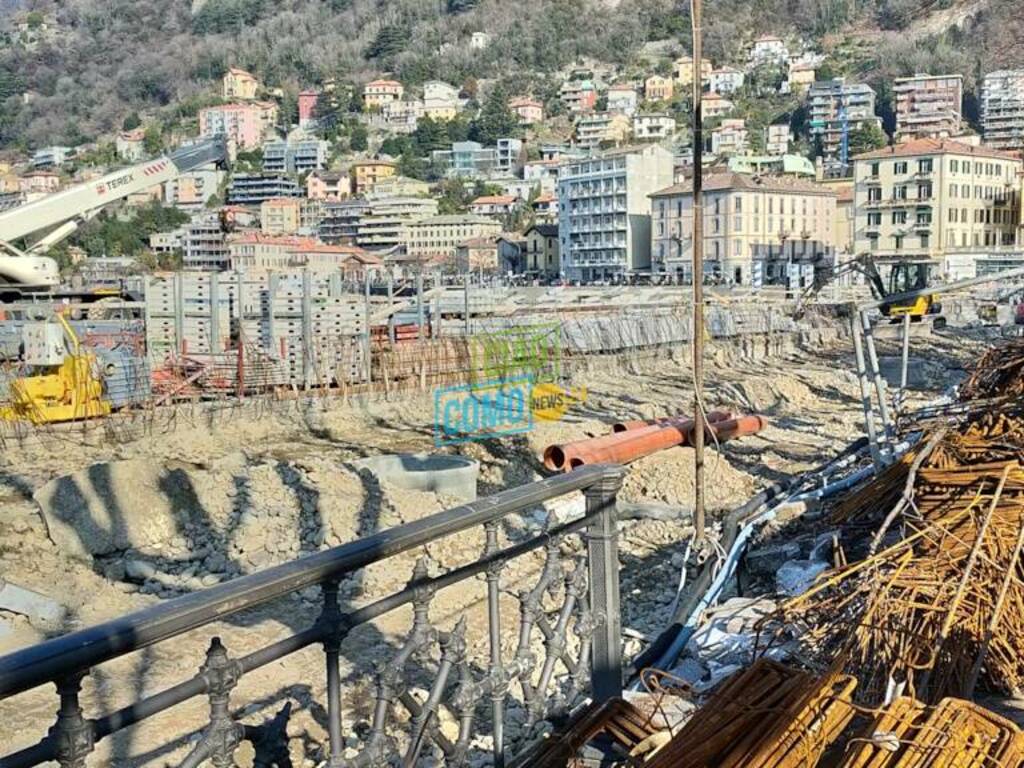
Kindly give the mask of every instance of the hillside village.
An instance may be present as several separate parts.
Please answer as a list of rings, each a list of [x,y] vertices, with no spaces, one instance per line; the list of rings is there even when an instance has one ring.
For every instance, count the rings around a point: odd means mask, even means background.
[[[100,281],[160,268],[195,270],[341,269],[352,276],[471,272],[532,282],[674,282],[691,280],[688,212],[693,158],[691,124],[693,80],[702,86],[708,225],[705,229],[705,279],[752,286],[808,281],[815,268],[831,267],[860,253],[929,258],[948,279],[975,275],[1024,251],[1021,205],[1024,138],[1024,70],[989,71],[981,80],[977,120],[968,120],[963,74],[951,72],[923,73],[891,82],[891,116],[882,115],[875,88],[836,74],[831,61],[808,41],[763,34],[746,45],[742,61],[695,61],[686,55],[661,56],[645,74],[587,59],[562,71],[556,91],[514,90],[507,81],[425,82],[408,86],[386,71],[363,81],[310,82],[294,97],[241,67],[229,66],[193,118],[171,125],[132,112],[115,136],[74,146],[41,146],[26,154],[8,148],[0,165],[0,211],[194,143],[219,138],[227,142],[229,163],[197,168],[110,208],[51,251],[66,270]],[[61,33],[44,14],[13,16],[13,44],[30,47],[52,42]],[[460,43],[470,52],[485,52],[494,42],[490,33],[475,30]]]

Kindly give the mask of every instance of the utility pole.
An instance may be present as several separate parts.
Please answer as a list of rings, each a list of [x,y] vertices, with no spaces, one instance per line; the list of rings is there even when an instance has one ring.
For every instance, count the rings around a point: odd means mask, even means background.
[[[693,330],[694,432],[694,476],[695,488],[694,511],[695,541],[703,542],[705,533],[704,474],[705,415],[703,411],[703,349],[704,343],[703,292],[703,223],[702,163],[703,145],[702,118],[702,96],[703,88],[702,65],[702,0],[691,0],[693,47],[693,244],[692,250]]]

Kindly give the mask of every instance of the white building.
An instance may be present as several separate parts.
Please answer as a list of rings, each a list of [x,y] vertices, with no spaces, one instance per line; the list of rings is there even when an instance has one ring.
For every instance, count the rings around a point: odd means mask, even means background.
[[[635,85],[625,84],[619,84],[608,87],[607,96],[607,110],[613,112],[619,112],[632,117],[636,112],[638,105],[638,93]]]
[[[744,153],[748,146],[748,132],[743,119],[726,119],[711,133],[711,145],[712,153],[719,156],[729,156]]]
[[[538,188],[541,193],[555,193],[558,183],[560,160],[543,160],[527,162],[523,167],[523,178],[534,187]]]
[[[710,90],[722,94],[729,94],[733,93],[741,88],[745,80],[745,76],[743,72],[737,69],[727,66],[713,70],[710,76]]]
[[[770,155],[783,155],[788,153],[790,143],[792,138],[789,124],[787,123],[769,125],[766,130],[765,143],[765,151]]]
[[[773,65],[781,65],[788,64],[789,52],[785,43],[781,38],[770,35],[764,35],[754,43],[750,53],[750,61],[753,66]]]
[[[651,267],[651,224],[649,195],[671,184],[674,176],[672,153],[658,144],[612,150],[597,156],[570,161],[562,167],[558,185],[559,237],[563,268],[571,279],[592,280],[649,272]]]
[[[676,132],[676,122],[674,118],[664,113],[642,113],[635,116],[633,120],[633,130],[634,138],[639,141],[660,140],[671,138]]]
[[[1024,150],[1024,69],[994,71],[985,75],[982,88],[981,117],[985,142],[991,147],[1008,150]]]
[[[449,120],[454,118],[458,113],[460,105],[459,98],[459,89],[445,82],[434,80],[426,82],[423,86],[423,114],[437,120]]]

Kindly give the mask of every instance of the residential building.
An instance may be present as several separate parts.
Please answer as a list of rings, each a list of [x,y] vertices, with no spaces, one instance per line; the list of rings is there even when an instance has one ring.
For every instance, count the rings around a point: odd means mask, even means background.
[[[785,43],[781,38],[770,35],[763,35],[755,41],[750,52],[750,61],[753,66],[774,65],[784,65],[789,63],[789,52]]]
[[[237,205],[260,205],[264,200],[280,197],[302,197],[302,189],[296,181],[285,176],[273,174],[260,174],[236,173],[232,177],[228,190],[228,202]]]
[[[531,97],[520,97],[509,100],[508,107],[517,117],[520,125],[531,125],[543,122],[544,118],[544,111],[543,102]]]
[[[137,162],[143,159],[145,155],[144,142],[145,132],[141,127],[134,130],[119,132],[115,140],[115,148],[118,156],[122,159],[131,162]]]
[[[812,180],[816,178],[816,169],[814,163],[804,156],[791,154],[775,155],[753,155],[745,154],[729,157],[727,165],[728,170],[737,173],[760,175],[764,174],[801,176]]]
[[[445,176],[451,178],[482,179],[494,172],[497,167],[498,160],[496,148],[485,148],[482,144],[472,141],[453,142],[450,150],[436,150],[432,152],[432,161],[445,169]]]
[[[646,101],[667,101],[672,99],[674,90],[674,83],[672,79],[655,74],[647,78],[644,82],[644,93]]]
[[[306,182],[306,197],[313,200],[340,200],[350,196],[352,187],[350,175],[343,172],[318,170],[308,175]]]
[[[169,254],[182,251],[185,232],[184,228],[180,228],[173,231],[153,233],[149,239],[149,250],[156,254]]]
[[[329,146],[327,141],[308,136],[303,138],[293,137],[286,140],[274,139],[263,144],[263,172],[270,173],[304,174],[323,169],[326,165]]]
[[[765,139],[765,150],[768,155],[784,155],[788,153],[790,143],[792,139],[790,125],[787,123],[771,124],[766,128]]]
[[[650,194],[671,184],[673,179],[673,153],[657,144],[608,151],[597,156],[572,160],[562,167],[559,179],[559,249],[563,271],[572,279],[593,280],[649,272],[651,263]]]
[[[1022,161],[1018,155],[1001,150],[942,139],[918,139],[860,155],[855,158],[855,252],[872,252],[879,257],[905,256],[926,257],[936,261],[947,274],[956,275],[963,265],[958,260],[965,254],[970,262],[979,251],[1015,245],[1020,221]]]
[[[833,234],[836,196],[833,191],[807,180],[789,176],[755,176],[726,172],[707,175],[703,183],[704,239],[704,277],[714,277],[740,286],[784,283],[791,263],[813,264],[822,260],[829,261],[834,257]],[[653,223],[652,241],[654,272],[692,280],[693,218],[692,179],[656,192],[651,196]]]
[[[794,62],[790,64],[788,79],[788,88],[789,92],[802,95],[806,93],[816,80],[816,69],[814,65],[810,64]]]
[[[534,214],[535,218],[538,222],[549,222],[557,224],[558,208],[558,201],[556,196],[550,192],[544,191],[535,198],[531,204],[531,208]]]
[[[371,120],[371,124],[396,133],[409,134],[415,131],[419,124],[419,120],[425,116],[426,110],[424,102],[420,100],[412,100],[402,99],[386,103],[381,107],[379,118]]]
[[[1015,70],[1002,70],[986,74],[983,80],[981,102],[981,119],[985,143],[994,148],[1008,150],[1024,150],[1024,68]]]
[[[230,258],[220,215],[212,212],[205,212],[195,216],[184,228],[182,240],[182,264],[184,270],[222,271],[229,268]]]
[[[523,179],[534,187],[538,188],[542,193],[554,193],[557,188],[560,160],[549,160],[529,161],[523,165]]]
[[[244,70],[237,68],[230,68],[223,77],[222,83],[223,98],[227,100],[252,100],[256,98],[259,82],[255,76]]]
[[[620,112],[631,117],[635,114],[638,107],[638,96],[636,87],[632,84],[618,84],[610,86],[607,92],[607,109],[611,112]]]
[[[748,147],[748,133],[744,119],[723,119],[718,128],[711,132],[711,150],[713,154],[720,156],[731,156],[745,153]]]
[[[522,253],[525,258],[525,273],[532,277],[556,278],[561,275],[561,266],[559,256],[559,226],[555,223],[537,223],[528,228],[524,234],[525,246]]]
[[[243,150],[255,149],[261,145],[264,133],[277,122],[277,106],[268,102],[252,102],[250,103],[236,103],[204,108],[199,112],[200,134],[204,139],[222,135]]]
[[[443,81],[432,80],[425,83],[423,87],[423,107],[424,115],[436,120],[452,120],[458,115],[460,105],[459,98],[459,89]]]
[[[673,117],[665,113],[640,113],[633,116],[632,129],[633,137],[638,141],[660,141],[673,137],[676,131],[676,122]]]
[[[855,192],[853,184],[837,189],[836,212],[834,223],[833,241],[835,248],[837,262],[841,263],[850,259],[855,253]]]
[[[581,149],[570,144],[547,143],[540,145],[540,151],[541,161],[553,161],[560,162],[571,159],[583,157],[587,154],[586,150]]]
[[[408,255],[421,261],[440,261],[454,259],[457,246],[465,241],[488,236],[495,238],[501,233],[502,227],[497,219],[471,214],[434,216],[410,223],[405,230],[404,242]]]
[[[424,197],[430,194],[430,184],[420,180],[397,175],[378,180],[364,196],[370,199],[393,197]]]
[[[268,270],[283,269],[299,266],[294,256],[301,248],[316,248],[316,239],[262,232],[246,232],[228,237],[227,244],[230,268],[236,271],[256,272]]]
[[[474,273],[495,273],[500,270],[499,253],[497,238],[493,237],[478,237],[469,239],[457,245],[455,249],[455,269],[459,274]]]
[[[575,128],[577,145],[582,148],[591,150],[599,147],[622,143],[628,138],[632,128],[631,120],[621,113],[603,112],[598,112],[588,115],[582,116],[577,120]]]
[[[315,114],[320,95],[319,91],[313,90],[304,90],[298,94],[298,104],[299,128],[305,128],[309,127],[316,122]]]
[[[517,196],[509,195],[486,195],[475,199],[469,204],[470,212],[476,215],[491,216],[508,216],[512,214],[522,206],[523,200]]]
[[[62,166],[67,160],[74,156],[75,150],[72,148],[64,146],[50,146],[36,150],[33,154],[31,160],[32,167],[35,169],[44,169]]]
[[[205,208],[206,204],[220,191],[226,177],[226,172],[220,169],[215,165],[211,164],[182,174],[164,183],[163,188],[163,199],[166,204],[188,212],[196,211]]]
[[[496,143],[495,166],[497,172],[501,174],[519,174],[525,157],[523,142],[519,139],[510,138],[499,138]]]
[[[495,193],[504,196],[510,196],[525,200],[529,199],[536,187],[530,182],[516,176],[496,176],[489,179],[488,186],[496,186],[500,191]]]
[[[867,84],[848,84],[842,77],[830,80],[817,82],[808,90],[807,101],[809,132],[812,140],[820,144],[826,176],[844,176],[849,168],[849,158],[844,156],[844,136],[870,123],[880,126],[881,121],[875,114],[875,91]]]
[[[59,175],[54,171],[35,170],[27,173],[18,178],[19,192],[29,195],[40,195],[51,194],[60,190],[61,186],[61,180]]]
[[[727,98],[713,91],[703,94],[702,101],[702,109],[704,118],[709,119],[721,117],[730,113],[734,108],[734,103]]]
[[[673,64],[673,78],[678,85],[683,88],[690,88],[694,80],[694,62],[692,57],[686,56],[675,60]],[[702,83],[708,83],[714,68],[710,60],[702,58],[700,67],[701,71],[701,79]]]
[[[397,175],[397,164],[391,161],[381,160],[367,160],[353,163],[350,169],[353,194],[358,195],[363,194],[369,190],[379,181]]]
[[[960,135],[962,123],[963,76],[958,74],[937,76],[923,75],[895,79],[893,89],[896,105],[896,141],[901,142],[921,138],[948,138]]]
[[[731,94],[739,90],[742,86],[746,77],[742,71],[732,67],[725,66],[711,71],[709,79],[710,90],[722,94]]]
[[[361,247],[382,250],[403,244],[405,229],[409,224],[437,215],[437,201],[429,198],[407,197],[369,200],[357,200],[325,203],[319,230],[320,238],[329,243],[353,244]]]
[[[378,79],[367,84],[363,91],[364,107],[368,110],[381,109],[387,104],[401,100],[404,94],[404,87],[400,82],[388,79]]]
[[[297,233],[300,228],[302,202],[300,198],[290,197],[274,198],[263,201],[260,206],[260,228],[263,233],[274,235],[288,235]]]
[[[559,97],[569,114],[579,114],[592,111],[596,105],[597,99],[597,88],[591,80],[570,80],[561,85]]]
[[[489,46],[492,40],[492,37],[489,33],[478,31],[472,33],[470,39],[470,50],[484,50]]]

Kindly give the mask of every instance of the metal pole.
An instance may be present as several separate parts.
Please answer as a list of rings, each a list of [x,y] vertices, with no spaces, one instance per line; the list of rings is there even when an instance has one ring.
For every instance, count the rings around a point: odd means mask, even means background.
[[[861,312],[861,321],[863,326],[867,352],[877,398],[879,402],[879,411],[882,424],[887,438],[892,437],[893,429],[885,394],[885,383],[882,377],[876,349],[870,320],[865,312]]]
[[[617,519],[616,498],[625,473],[622,467],[607,467],[607,475],[584,491],[587,514],[596,516],[587,531],[590,600],[597,627],[593,637],[591,679],[593,701],[600,703],[622,695],[622,658]]]
[[[470,273],[467,271],[464,276],[464,335],[468,337],[471,333],[470,320],[470,296],[469,277]]]
[[[867,379],[865,360],[861,335],[862,329],[858,322],[858,318],[854,315],[851,319],[851,324],[857,368],[857,374],[865,420],[865,424],[873,463],[876,474],[881,468],[881,460],[875,428],[873,407],[870,395]]]
[[[501,650],[500,575],[501,566],[496,564],[487,569],[487,575],[490,654],[490,674],[495,681],[504,679],[504,670]],[[504,704],[505,688],[498,684],[491,693],[493,728],[493,752],[495,768],[503,768],[505,763],[504,732]],[[498,522],[485,523],[486,544],[485,549],[485,556],[492,556],[499,551],[498,532]]]
[[[416,282],[418,317],[418,330],[419,340],[423,342],[424,336],[424,307],[423,303],[424,297],[424,281],[422,271],[417,275]]]
[[[393,275],[389,272],[387,287],[387,294],[389,311],[388,320],[388,329],[389,341],[392,346],[395,344],[396,337],[395,326],[395,320],[393,308],[394,286],[394,280]]]
[[[703,408],[703,339],[704,329],[703,306],[703,225],[702,172],[703,137],[702,130],[702,0],[692,0],[693,64],[693,152],[694,162],[693,185],[693,361],[694,401],[694,467],[695,489],[694,512],[695,537],[697,541],[703,541],[705,533],[704,480],[704,460],[705,422]]]
[[[369,268],[365,272],[364,308],[365,312],[365,331],[364,335],[365,347],[364,371],[365,379],[368,383],[372,381],[372,370],[371,351],[372,347],[371,320],[371,282]]]
[[[902,359],[901,364],[901,376],[900,381],[901,397],[905,395],[905,391],[907,387],[908,369],[911,323],[911,317],[909,313],[905,313],[903,319]]]

